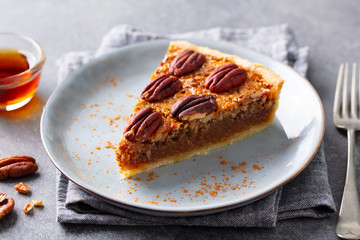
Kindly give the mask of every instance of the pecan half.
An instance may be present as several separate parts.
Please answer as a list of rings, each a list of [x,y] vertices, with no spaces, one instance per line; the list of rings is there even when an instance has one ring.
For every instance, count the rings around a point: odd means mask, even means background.
[[[5,198],[4,200],[0,202],[0,219],[1,219],[7,215],[13,210],[15,203],[13,199],[14,198],[8,197],[10,198]]]
[[[179,100],[172,106],[171,110],[171,114],[179,120],[182,121],[187,120],[185,121],[190,121],[195,119],[199,119],[204,117],[209,113],[216,110],[217,106],[215,97],[212,95],[189,95]]]
[[[163,75],[156,78],[149,83],[142,92],[141,94],[141,98],[147,101],[151,102],[155,102],[174,95],[181,87],[181,83],[178,78],[173,76],[167,75]]]
[[[15,156],[11,156],[0,159],[0,180],[3,180],[8,178],[9,177],[19,177],[31,174],[37,171],[38,167],[36,163],[35,164],[35,159],[29,156],[19,155],[13,155]]]
[[[229,63],[216,68],[210,74],[206,79],[205,81],[205,85],[211,92],[216,93],[221,93],[226,92],[233,88],[238,86],[246,80],[247,74],[245,70],[239,67],[235,64],[233,63]]]
[[[178,77],[191,72],[197,69],[202,66],[205,61],[205,57],[203,54],[190,50],[185,50],[175,57],[175,58],[172,62],[170,68],[170,74],[172,74]]]
[[[158,129],[162,122],[162,116],[160,112],[158,112],[154,111],[151,107],[145,107],[137,112],[129,121],[123,132],[125,138],[130,141],[139,141],[144,142]]]

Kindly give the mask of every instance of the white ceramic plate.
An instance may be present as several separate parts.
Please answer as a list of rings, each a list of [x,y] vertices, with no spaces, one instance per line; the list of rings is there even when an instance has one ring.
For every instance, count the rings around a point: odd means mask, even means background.
[[[262,54],[225,42],[212,42],[195,40],[191,42],[245,58],[251,61],[261,63],[281,75],[285,82],[281,95],[279,108],[275,122],[262,132],[258,134],[203,156],[196,157],[144,173],[127,180],[121,179],[111,144],[116,145],[122,137],[122,130],[142,89],[146,86],[151,75],[163,58],[168,46],[169,40],[161,40],[128,46],[94,60],[73,74],[61,84],[50,98],[44,110],[41,123],[42,140],[50,158],[56,167],[69,179],[88,191],[115,205],[144,213],[165,216],[191,216],[217,212],[247,204],[265,196],[298,175],[312,159],[318,148],[324,134],[324,114],[321,102],[316,92],[309,82],[289,67]]]

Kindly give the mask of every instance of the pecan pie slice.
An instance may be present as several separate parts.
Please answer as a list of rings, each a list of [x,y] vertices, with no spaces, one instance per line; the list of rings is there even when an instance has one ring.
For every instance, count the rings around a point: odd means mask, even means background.
[[[206,154],[210,151],[232,143],[261,131],[273,122],[278,104],[283,81],[280,77],[269,69],[259,64],[253,63],[241,58],[204,47],[200,47],[184,41],[171,42],[164,59],[151,77],[151,81],[144,89],[141,94],[141,98],[137,103],[131,118],[124,130],[123,135],[116,152],[121,174],[125,178],[164,165],[180,161],[193,156]]]

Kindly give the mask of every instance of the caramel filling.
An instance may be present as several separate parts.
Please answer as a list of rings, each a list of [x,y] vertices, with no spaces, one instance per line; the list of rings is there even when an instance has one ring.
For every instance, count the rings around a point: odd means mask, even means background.
[[[135,150],[132,155],[132,149],[126,149],[129,156],[122,156],[118,153],[117,158],[120,166],[130,169],[138,168],[143,164],[156,161],[163,158],[168,157],[175,156],[181,153],[194,151],[194,150],[213,145],[214,143],[223,142],[237,133],[245,132],[255,126],[272,122],[274,118],[274,101],[268,100],[265,104],[259,100],[253,102],[246,112],[241,111],[237,114],[235,116],[230,114],[221,118],[213,119],[206,123],[195,122],[192,124],[196,124],[199,126],[189,126],[186,128],[181,128],[177,135],[173,136],[162,142],[146,143],[141,144],[140,149]]]

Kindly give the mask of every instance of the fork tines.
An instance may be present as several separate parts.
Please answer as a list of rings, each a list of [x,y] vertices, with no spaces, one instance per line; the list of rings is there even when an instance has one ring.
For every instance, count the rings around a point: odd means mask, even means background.
[[[358,88],[356,87],[357,83],[356,84],[357,75],[356,77],[357,71],[357,67],[356,63],[353,63],[351,81],[351,85],[349,89],[349,64],[345,63],[340,65],[339,71],[336,88],[334,104],[334,120],[335,122],[341,119],[354,119],[354,120],[358,118],[358,114],[360,102],[360,97],[358,97],[360,90],[360,83]],[[349,93],[350,91],[351,96],[349,100]],[[349,102],[350,100],[350,108],[349,106]],[[350,114],[348,113],[350,109]]]

